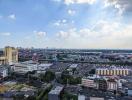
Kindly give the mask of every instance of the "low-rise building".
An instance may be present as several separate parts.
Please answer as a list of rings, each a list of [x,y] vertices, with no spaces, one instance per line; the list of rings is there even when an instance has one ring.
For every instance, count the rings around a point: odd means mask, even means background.
[[[107,89],[111,91],[119,89],[118,88],[118,82],[114,79],[108,79],[107,82]]]
[[[87,87],[95,88],[96,86],[95,81],[94,83],[94,79],[84,78],[82,78],[82,86]]]
[[[79,95],[78,98],[78,100],[85,100],[85,96],[83,95]]]
[[[51,90],[48,94],[48,100],[60,100],[60,95],[63,89],[63,86],[57,86],[56,88]]]
[[[46,69],[47,69],[51,68],[49,67],[53,65],[49,63],[47,64],[39,64],[37,67],[37,73],[45,73]]]
[[[107,81],[104,79],[103,78],[95,80],[97,88],[98,89],[104,91],[108,90],[107,89]]]
[[[104,98],[96,97],[90,97],[90,100],[104,100]]]
[[[14,72],[21,73],[28,73],[26,72],[37,70],[37,64],[36,63],[28,62],[23,62],[21,63],[15,63],[13,67]]]
[[[8,69],[6,67],[0,66],[0,79],[4,78],[8,76]]]
[[[117,67],[114,66],[110,67],[100,67],[96,69],[96,73],[97,75],[108,76],[116,75],[119,76],[124,76],[128,75],[130,70],[128,68],[124,67]]]
[[[70,69],[77,68],[78,64],[71,64],[69,67]]]

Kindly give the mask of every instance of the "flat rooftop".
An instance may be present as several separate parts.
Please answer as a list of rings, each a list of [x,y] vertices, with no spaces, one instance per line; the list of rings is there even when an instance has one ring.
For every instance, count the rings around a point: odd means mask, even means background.
[[[77,64],[72,64],[71,63],[70,68],[75,68],[79,65]]]
[[[63,86],[58,86],[54,89],[53,89],[48,93],[50,94],[54,94],[59,95],[62,90],[63,90]]]
[[[37,66],[44,67],[49,67],[54,64],[49,63],[45,64],[47,63],[44,64],[40,64]]]

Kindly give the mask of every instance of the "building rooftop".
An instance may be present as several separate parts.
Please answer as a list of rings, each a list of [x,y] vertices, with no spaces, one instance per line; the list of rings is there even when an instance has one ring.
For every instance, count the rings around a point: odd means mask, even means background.
[[[54,94],[59,95],[62,90],[63,90],[63,86],[58,86],[54,89],[53,89],[48,93],[50,94]]]
[[[94,97],[90,97],[90,100],[104,100],[104,98]]]
[[[85,96],[83,95],[79,95],[78,98],[78,100],[85,100]]]
[[[48,63],[46,64],[40,64],[37,66],[42,67],[49,67],[54,64]]]
[[[128,67],[124,66],[102,66],[104,67],[100,66],[102,67],[97,67],[97,71],[99,69],[106,69],[110,70],[115,69],[119,70],[122,69],[128,69]]]
[[[77,64],[72,64],[71,63],[70,68],[75,68],[79,65]]]

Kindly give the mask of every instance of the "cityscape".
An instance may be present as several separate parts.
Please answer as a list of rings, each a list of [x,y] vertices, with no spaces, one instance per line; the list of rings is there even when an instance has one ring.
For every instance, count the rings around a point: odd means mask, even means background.
[[[132,100],[132,0],[0,0],[0,100]]]

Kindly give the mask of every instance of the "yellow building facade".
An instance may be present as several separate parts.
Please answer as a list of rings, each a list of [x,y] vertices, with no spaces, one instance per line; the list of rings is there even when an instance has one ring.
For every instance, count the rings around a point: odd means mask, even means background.
[[[96,74],[99,75],[105,75],[103,76],[107,75],[105,76],[109,75],[107,76],[111,75],[114,75],[125,76],[129,74],[129,69],[125,68],[97,68],[96,70]]]
[[[9,47],[5,47],[4,51],[4,55],[1,57],[0,58],[0,64],[9,64],[9,65],[14,63],[17,62],[18,62],[18,49],[14,48],[15,47],[11,47],[7,46]]]

